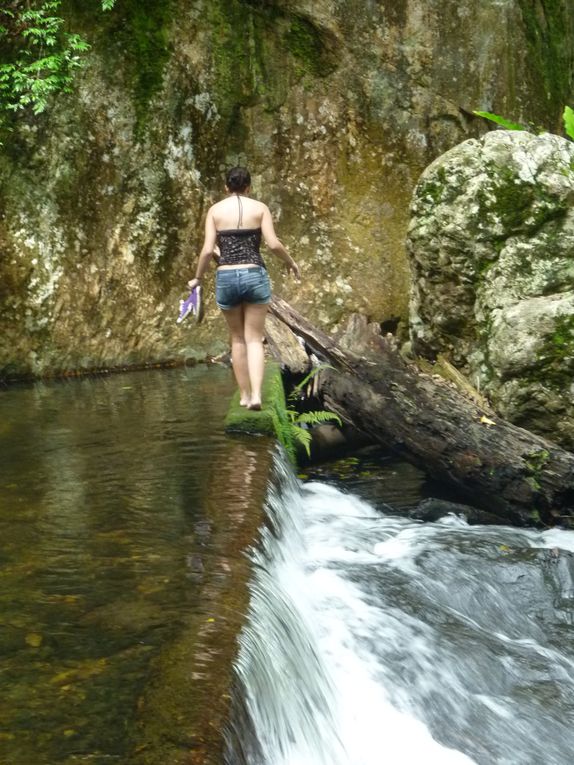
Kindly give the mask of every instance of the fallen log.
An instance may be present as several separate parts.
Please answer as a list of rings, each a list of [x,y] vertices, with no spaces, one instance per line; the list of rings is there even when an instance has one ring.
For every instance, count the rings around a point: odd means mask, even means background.
[[[563,525],[574,527],[574,454],[541,437],[511,424],[483,409],[452,386],[432,375],[421,373],[405,362],[390,342],[378,334],[376,326],[359,319],[349,340],[338,342],[308,321],[283,300],[275,297],[270,311],[305,342],[310,351],[334,368],[321,371],[319,386],[326,407],[371,438],[425,469],[430,475],[455,487],[473,504],[515,524]]]
[[[311,364],[308,355],[295,336],[282,321],[273,316],[269,316],[266,323],[266,338],[269,351],[271,356],[280,363],[282,368],[295,375],[302,375],[306,373],[310,370]]]

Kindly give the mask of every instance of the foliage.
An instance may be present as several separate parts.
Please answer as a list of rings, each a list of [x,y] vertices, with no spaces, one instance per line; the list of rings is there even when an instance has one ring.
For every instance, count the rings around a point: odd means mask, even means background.
[[[22,0],[4,1],[0,6],[0,125],[5,124],[9,115],[30,110],[37,115],[45,110],[51,96],[57,93],[70,91],[75,71],[82,66],[82,55],[91,47],[79,34],[66,30],[64,18],[60,15],[61,0],[33,0],[29,3]],[[100,0],[102,11],[108,11],[114,6],[115,0]]]
[[[500,125],[506,129],[511,130],[528,130],[528,128],[520,124],[512,122],[501,116],[489,112],[477,111],[472,112],[478,116],[482,117],[488,120]]]
[[[276,402],[283,400],[280,391],[275,390],[272,396],[273,406],[271,412],[275,431],[278,439],[284,447],[293,463],[297,462],[297,445],[301,446],[309,457],[312,437],[310,428],[314,425],[330,421],[334,421],[341,425],[341,418],[335,413],[323,410],[299,413],[292,402],[284,408]],[[320,365],[312,370],[294,389],[289,397],[289,401],[293,402],[300,397],[302,391],[306,384],[318,374],[322,369],[333,368],[328,365]],[[274,385],[283,387],[279,377],[274,383]]]
[[[523,130],[530,131],[535,130],[540,133],[545,131],[541,128],[536,129],[531,126],[526,126],[510,121],[503,117],[489,112],[477,111],[473,111],[474,114],[500,125],[506,129],[511,130]],[[564,106],[563,116],[564,129],[566,134],[570,139],[574,140],[574,110],[568,106]]]
[[[563,114],[563,119],[565,131],[570,138],[574,140],[574,110],[568,106],[565,106]]]

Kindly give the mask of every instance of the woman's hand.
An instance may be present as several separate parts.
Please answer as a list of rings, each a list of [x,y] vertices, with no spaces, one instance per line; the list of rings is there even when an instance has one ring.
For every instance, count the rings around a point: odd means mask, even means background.
[[[291,262],[287,263],[288,272],[293,274],[297,280],[300,280],[300,270],[298,265],[291,257]]]
[[[187,286],[192,290],[197,286],[200,284],[200,280],[196,278],[193,278],[187,282]]]

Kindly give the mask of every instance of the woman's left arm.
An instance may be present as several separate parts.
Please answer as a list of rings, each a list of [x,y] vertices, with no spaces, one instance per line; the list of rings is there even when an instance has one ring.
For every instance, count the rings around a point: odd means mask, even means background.
[[[209,267],[210,261],[216,247],[216,238],[217,232],[211,208],[207,214],[205,225],[205,234],[203,246],[199,256],[196,272],[196,276],[187,283],[191,290],[200,283],[205,273]]]

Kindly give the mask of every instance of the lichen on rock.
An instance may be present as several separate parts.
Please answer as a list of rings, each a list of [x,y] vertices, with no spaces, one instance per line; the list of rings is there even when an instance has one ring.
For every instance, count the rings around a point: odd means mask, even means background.
[[[491,108],[520,119],[527,108],[529,118],[552,129],[568,96],[567,72],[574,49],[574,36],[558,43],[557,31],[574,23],[574,9],[563,3],[538,21],[526,0],[476,2],[464,0],[365,3],[356,0],[334,3],[323,0],[120,0],[104,15],[97,0],[65,0],[61,6],[71,30],[80,32],[92,45],[72,94],[59,96],[44,115],[23,117],[0,151],[0,234],[4,256],[0,263],[0,379],[213,356],[225,341],[225,329],[212,300],[211,281],[206,282],[208,309],[205,323],[193,329],[176,326],[173,317],[196,263],[206,208],[223,193],[224,168],[241,162],[252,170],[253,192],[269,204],[277,221],[277,232],[301,265],[304,278],[296,286],[271,265],[275,288],[314,321],[331,328],[357,310],[380,322],[407,315],[409,274],[403,246],[411,191],[421,171],[435,156],[486,127],[468,114],[475,108]],[[475,204],[507,206],[512,216],[516,207],[505,186]],[[426,195],[437,202],[449,189],[438,175],[427,187]],[[544,219],[546,202],[542,198],[532,212],[532,228]],[[486,254],[475,267],[486,271],[493,260]],[[540,40],[549,40],[552,56],[547,56]],[[557,75],[550,91],[543,85]]]
[[[426,169],[415,191],[408,240],[413,272],[410,309],[412,342],[416,351],[429,357],[445,351],[491,399],[498,411],[510,420],[562,442],[567,448],[574,448],[574,406],[571,386],[574,364],[574,144],[555,135],[496,130],[477,140],[467,141],[446,153]]]

